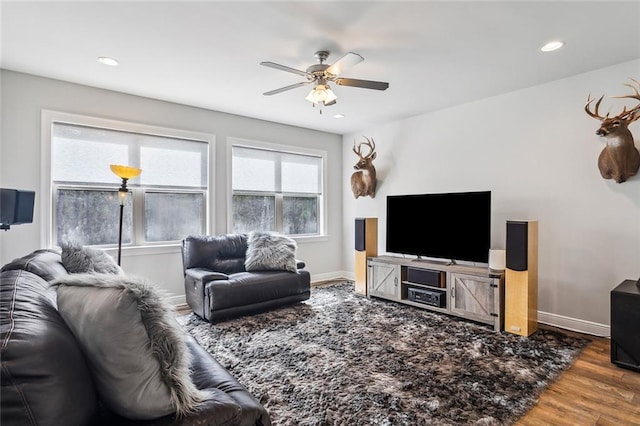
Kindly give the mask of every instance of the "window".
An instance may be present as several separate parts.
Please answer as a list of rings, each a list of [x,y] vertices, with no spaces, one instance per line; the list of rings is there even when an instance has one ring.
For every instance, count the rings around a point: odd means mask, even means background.
[[[189,234],[205,234],[207,229],[208,170],[209,138],[205,135],[189,134],[200,138],[184,137],[187,132],[74,116],[73,122],[51,118],[51,177],[52,246],[65,241],[73,241],[85,245],[117,245],[119,232],[119,206],[117,190],[122,180],[110,171],[109,164],[120,164],[142,168],[142,174],[126,182],[130,192],[124,207],[122,244],[137,246],[179,241]]]
[[[323,195],[324,157],[323,153],[298,153],[252,146],[232,145],[232,181],[231,232],[240,233],[255,231],[274,231],[293,236],[314,236],[323,234],[323,219],[324,212]]]

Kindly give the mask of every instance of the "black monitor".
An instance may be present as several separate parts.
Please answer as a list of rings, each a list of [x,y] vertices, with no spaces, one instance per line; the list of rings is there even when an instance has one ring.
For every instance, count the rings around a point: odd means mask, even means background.
[[[0,229],[5,230],[9,230],[11,225],[16,225],[29,223],[33,223],[33,218],[35,195],[35,191],[11,189],[0,188]]]
[[[477,192],[442,193],[405,195],[392,195],[387,197],[386,250],[387,252],[445,259],[487,263],[490,244],[491,230],[491,191],[479,191]]]

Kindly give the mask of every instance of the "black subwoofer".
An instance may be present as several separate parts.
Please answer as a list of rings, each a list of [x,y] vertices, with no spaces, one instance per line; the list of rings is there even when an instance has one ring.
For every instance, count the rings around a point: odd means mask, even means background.
[[[611,362],[619,366],[640,372],[640,289],[635,280],[626,280],[611,291]]]

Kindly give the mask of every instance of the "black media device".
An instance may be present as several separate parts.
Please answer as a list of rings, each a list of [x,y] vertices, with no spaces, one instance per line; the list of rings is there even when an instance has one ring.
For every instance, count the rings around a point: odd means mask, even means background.
[[[387,196],[386,247],[387,252],[453,260],[488,263],[491,231],[491,191],[478,191],[474,192],[440,193]]]
[[[446,306],[445,297],[445,293],[441,291],[431,290],[415,287],[408,287],[408,299],[411,301],[428,305],[443,308]]]
[[[414,283],[443,288],[445,287],[445,273],[442,271],[438,271],[423,269],[422,268],[408,267],[407,270],[407,281]]]
[[[34,191],[0,188],[0,229],[7,230],[13,225],[32,223],[34,209],[35,193]]]

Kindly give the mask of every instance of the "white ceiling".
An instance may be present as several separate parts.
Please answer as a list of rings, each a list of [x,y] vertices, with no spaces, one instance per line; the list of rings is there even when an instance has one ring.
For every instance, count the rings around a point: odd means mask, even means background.
[[[500,2],[420,1],[299,1],[221,2],[217,1],[41,2],[1,1],[2,45],[1,68],[251,117],[342,134],[358,131],[381,122],[420,114],[516,90],[626,61],[640,58],[640,1],[585,1],[511,1]],[[325,107],[322,115],[304,98],[310,89],[309,85],[271,96],[261,93],[305,80],[300,76],[259,65],[260,61],[271,61],[302,70],[317,62],[314,53],[318,50],[330,50],[329,64],[351,50],[366,59],[343,73],[343,77],[390,82],[389,90],[381,91],[333,85],[338,101],[335,106]],[[567,44],[562,50],[546,54],[538,51],[542,43],[559,38]],[[96,62],[97,56],[109,56],[120,60],[120,67],[109,67]],[[337,112],[346,115],[343,119],[332,118]]]

